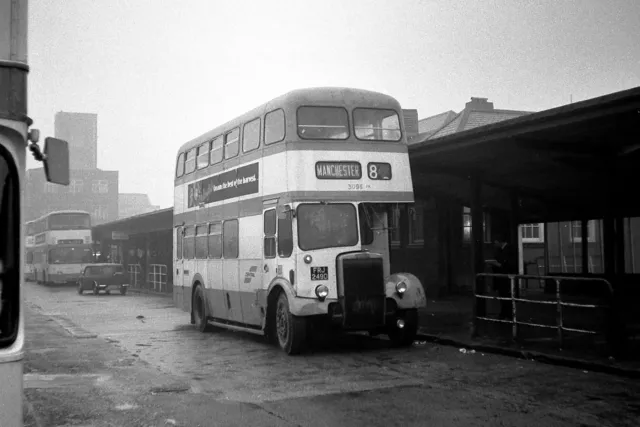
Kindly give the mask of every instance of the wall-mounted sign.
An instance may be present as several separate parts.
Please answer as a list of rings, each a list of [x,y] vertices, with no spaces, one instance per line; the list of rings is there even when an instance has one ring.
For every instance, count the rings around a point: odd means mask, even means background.
[[[362,170],[360,162],[346,161],[338,161],[334,162],[326,161],[321,161],[316,163],[315,167],[316,173],[316,177],[319,179],[361,179],[362,175]]]
[[[112,231],[112,240],[128,240],[129,237],[127,233],[116,231]]]

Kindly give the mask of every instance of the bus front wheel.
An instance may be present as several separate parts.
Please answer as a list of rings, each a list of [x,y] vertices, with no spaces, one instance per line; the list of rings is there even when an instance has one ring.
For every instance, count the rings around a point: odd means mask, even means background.
[[[280,348],[290,355],[298,354],[302,351],[306,336],[307,324],[305,317],[294,316],[290,311],[288,300],[286,295],[283,291],[278,298],[275,313],[275,328],[278,341]]]

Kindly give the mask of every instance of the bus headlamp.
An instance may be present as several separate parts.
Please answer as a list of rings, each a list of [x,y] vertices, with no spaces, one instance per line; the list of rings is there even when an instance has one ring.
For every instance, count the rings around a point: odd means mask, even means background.
[[[319,284],[315,289],[316,296],[322,301],[323,300],[328,296],[329,290],[327,286],[322,284]]]
[[[311,255],[308,254],[303,257],[303,261],[307,264],[310,264],[312,262],[312,258]]]
[[[406,292],[407,288],[407,284],[403,281],[402,281],[396,284],[396,290],[398,294],[402,295]]]

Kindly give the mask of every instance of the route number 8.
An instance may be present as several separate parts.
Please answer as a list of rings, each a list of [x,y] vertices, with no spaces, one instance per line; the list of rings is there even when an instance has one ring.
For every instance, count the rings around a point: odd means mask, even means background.
[[[378,168],[376,164],[371,164],[370,163],[368,172],[369,178],[373,179],[377,179],[378,177]]]

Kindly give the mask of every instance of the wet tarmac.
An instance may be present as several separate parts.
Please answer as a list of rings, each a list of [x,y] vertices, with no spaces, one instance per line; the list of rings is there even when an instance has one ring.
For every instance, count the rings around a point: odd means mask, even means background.
[[[82,351],[81,358],[76,360],[59,347],[35,331],[29,335],[29,357],[25,373],[25,390],[33,396],[56,385],[62,390],[83,389],[109,390],[134,397],[110,403],[112,409],[124,414],[158,412],[156,423],[172,420],[178,425],[281,425],[322,426],[459,425],[570,426],[637,425],[640,418],[640,385],[632,380],[481,353],[461,352],[456,348],[424,344],[405,349],[393,349],[387,341],[360,335],[345,335],[318,343],[302,356],[290,357],[257,335],[219,330],[203,334],[189,324],[189,315],[172,306],[171,298],[141,294],[78,295],[73,287],[47,287],[26,282],[24,294],[28,311],[61,335],[57,342],[66,340]],[[47,413],[48,403],[34,398],[33,411]],[[161,425],[131,418],[124,425]],[[216,405],[223,419],[209,414]],[[28,323],[27,334],[35,326]]]

